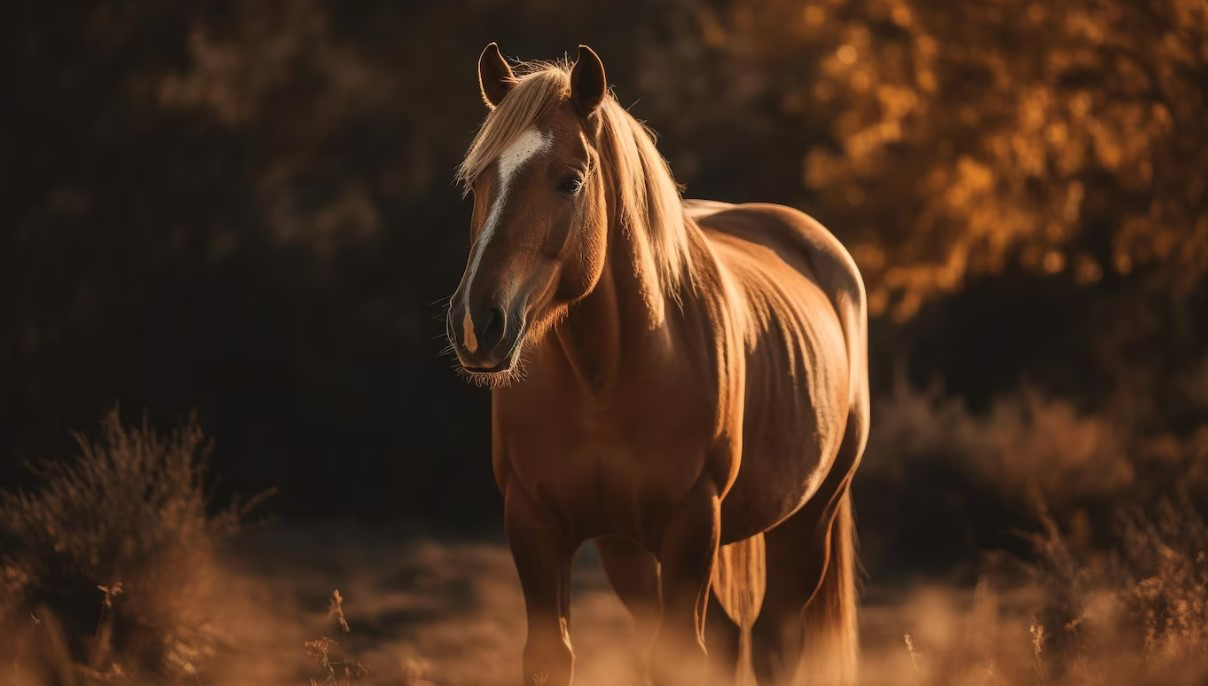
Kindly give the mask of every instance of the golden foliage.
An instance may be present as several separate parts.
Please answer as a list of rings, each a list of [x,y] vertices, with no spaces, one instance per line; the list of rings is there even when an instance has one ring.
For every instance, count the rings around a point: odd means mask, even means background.
[[[967,276],[1001,271],[1012,262],[1042,273],[1071,272],[1080,283],[1093,284],[1109,273],[1122,276],[1142,267],[1157,267],[1163,286],[1178,292],[1191,288],[1208,270],[1208,46],[1208,6],[1198,0],[1039,3],[1033,0],[951,3],[922,0],[833,0],[805,5],[787,0],[757,0],[715,10],[716,4],[694,3],[697,26],[682,25],[678,44],[658,61],[656,79],[670,91],[661,98],[691,120],[694,106],[728,112],[750,141],[766,130],[803,149],[803,204],[846,237],[865,274],[874,308],[909,318],[924,300],[959,288]],[[705,99],[690,92],[696,79],[671,77],[701,71],[701,60],[716,59]]]

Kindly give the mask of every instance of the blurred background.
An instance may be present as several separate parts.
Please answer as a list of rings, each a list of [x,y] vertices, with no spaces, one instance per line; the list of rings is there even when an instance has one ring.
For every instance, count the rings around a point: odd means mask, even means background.
[[[442,350],[442,299],[456,287],[467,253],[470,208],[452,182],[454,169],[484,114],[476,83],[476,55],[494,39],[508,57],[556,59],[586,42],[601,55],[619,100],[653,128],[687,197],[785,203],[819,218],[850,248],[864,274],[872,307],[873,436],[854,490],[871,583],[891,586],[934,576],[975,581],[987,556],[1035,554],[1033,532],[1061,531],[1073,547],[1108,548],[1120,537],[1120,513],[1176,499],[1191,517],[1208,503],[1208,15],[1204,1],[682,0],[569,3],[544,0],[346,3],[317,0],[158,2],[100,0],[87,3],[17,3],[5,8],[0,33],[9,64],[4,221],[0,227],[0,486],[29,489],[37,479],[24,463],[73,454],[73,430],[92,434],[108,409],[167,429],[192,412],[214,443],[206,485],[216,498],[278,489],[268,508],[283,521],[407,522],[422,531],[498,535],[500,510],[489,466],[488,393],[460,382]]]

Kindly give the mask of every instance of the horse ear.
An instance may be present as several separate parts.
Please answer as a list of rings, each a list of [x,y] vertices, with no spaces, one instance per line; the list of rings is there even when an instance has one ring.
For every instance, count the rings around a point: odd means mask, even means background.
[[[597,54],[589,47],[585,45],[580,45],[576,62],[571,73],[571,98],[572,102],[581,115],[585,117],[589,116],[599,107],[607,91],[607,83],[603,65]]]
[[[510,67],[499,50],[497,43],[491,42],[483,51],[479,59],[478,68],[479,83],[482,97],[489,109],[494,109],[515,84],[515,77]]]

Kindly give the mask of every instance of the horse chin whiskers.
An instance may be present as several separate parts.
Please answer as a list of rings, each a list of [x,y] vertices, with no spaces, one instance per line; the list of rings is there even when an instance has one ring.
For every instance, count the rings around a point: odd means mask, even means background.
[[[508,369],[495,372],[481,372],[470,370],[459,364],[455,366],[457,373],[464,379],[478,386],[492,389],[505,388],[521,382],[527,377],[523,356],[518,356],[517,360]]]

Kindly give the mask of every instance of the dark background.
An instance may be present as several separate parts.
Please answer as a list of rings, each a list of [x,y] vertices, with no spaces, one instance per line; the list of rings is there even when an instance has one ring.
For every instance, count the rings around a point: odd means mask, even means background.
[[[214,443],[215,497],[278,488],[271,508],[285,518],[405,518],[435,529],[494,529],[499,506],[489,467],[488,393],[460,382],[442,348],[442,304],[464,269],[470,209],[451,182],[454,169],[485,112],[476,89],[476,56],[493,39],[511,57],[557,59],[585,42],[599,51],[620,101],[661,134],[660,146],[690,197],[785,202],[817,216],[850,247],[864,271],[873,305],[874,436],[857,491],[870,539],[888,553],[924,542],[915,564],[940,566],[970,550],[1013,544],[1011,531],[1038,496],[1069,517],[1105,521],[1109,503],[1202,484],[1208,453],[1208,116],[1208,58],[1204,16],[1189,3],[1072,2],[1053,8],[1020,2],[844,1],[508,2],[101,2],[15,3],[0,24],[7,74],[0,272],[0,486],[32,484],[24,461],[72,455],[72,431],[92,432],[107,408],[165,427],[195,411]]]

